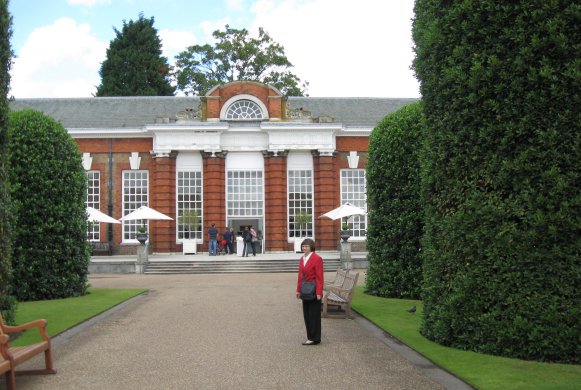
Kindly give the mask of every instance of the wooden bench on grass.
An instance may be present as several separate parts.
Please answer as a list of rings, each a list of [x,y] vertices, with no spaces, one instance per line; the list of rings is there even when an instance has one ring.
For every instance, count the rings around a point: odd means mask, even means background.
[[[359,274],[351,271],[345,271],[345,275],[341,285],[339,286],[333,284],[326,286],[323,296],[323,317],[344,318],[354,318],[351,311],[351,303],[354,293],[358,277]],[[337,314],[329,314],[328,306],[336,306],[344,311]],[[339,277],[339,272],[336,276]]]
[[[1,314],[0,315],[0,375],[6,375],[7,390],[15,390],[16,386],[15,375],[22,375],[49,374],[57,374],[52,364],[51,341],[46,331],[47,321],[42,319],[33,321],[19,326],[9,326],[4,324]],[[11,347],[9,341],[9,334],[25,331],[36,327],[42,339],[40,342],[24,346],[16,347]],[[16,371],[17,366],[29,360],[40,353],[44,353],[45,369],[22,370]]]

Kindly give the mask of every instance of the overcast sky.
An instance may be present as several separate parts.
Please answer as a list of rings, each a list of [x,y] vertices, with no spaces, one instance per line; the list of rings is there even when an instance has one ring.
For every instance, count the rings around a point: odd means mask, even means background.
[[[153,15],[163,46],[164,55],[173,63],[175,55],[194,44],[212,43],[211,32],[228,24],[234,28],[248,28],[255,37],[259,26],[263,27],[275,41],[283,45],[287,56],[294,66],[292,70],[298,77],[309,82],[308,95],[318,97],[419,97],[419,85],[410,67],[413,56],[411,33],[411,20],[413,16],[413,0],[139,0],[10,0],[9,10],[13,18],[13,35],[11,43],[15,56],[11,76],[11,95],[17,98],[50,97],[91,97],[100,81],[98,72],[110,42],[115,36],[113,28],[121,29],[124,21],[137,20],[141,11],[147,19]]]

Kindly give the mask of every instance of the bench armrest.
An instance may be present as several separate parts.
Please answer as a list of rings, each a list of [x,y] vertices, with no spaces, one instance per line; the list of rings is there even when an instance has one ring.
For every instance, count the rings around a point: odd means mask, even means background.
[[[43,340],[49,340],[48,334],[46,332],[47,320],[43,319],[32,321],[21,325],[15,326],[2,325],[2,330],[6,333],[13,333],[30,329],[37,328]]]
[[[3,358],[7,360],[11,360],[12,359],[12,355],[10,353],[8,349],[9,347],[9,336],[5,334],[0,334],[0,358]]]

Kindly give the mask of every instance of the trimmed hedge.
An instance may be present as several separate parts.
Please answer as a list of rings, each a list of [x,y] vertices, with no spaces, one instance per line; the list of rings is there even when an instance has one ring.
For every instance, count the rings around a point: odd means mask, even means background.
[[[11,254],[11,204],[9,194],[9,188],[7,167],[8,161],[7,155],[8,139],[8,125],[9,111],[7,97],[9,91],[10,77],[9,71],[11,66],[12,53],[10,43],[12,19],[8,11],[7,0],[0,0],[0,310],[5,321],[10,324],[14,323],[16,303],[14,297],[9,295],[12,281]]]
[[[11,112],[9,150],[12,197],[15,208],[16,223],[14,227],[14,249],[13,253],[14,291],[19,300],[44,300],[84,295],[86,290],[90,249],[86,237],[87,221],[85,204],[87,183],[78,147],[64,128],[52,118],[33,110]]]
[[[425,136],[427,144],[423,190],[426,207],[425,232],[422,244],[425,282],[422,334],[439,343],[459,348],[523,359],[577,363],[581,362],[581,163],[580,95],[581,9],[579,3],[561,0],[500,2],[495,0],[468,0],[460,2],[416,0],[413,33],[417,55],[413,66],[420,81],[428,129]]]
[[[385,297],[419,299],[422,285],[422,267],[420,257],[420,242],[422,231],[422,207],[420,199],[420,168],[419,159],[424,122],[421,101],[403,107],[396,112],[388,115],[379,123],[370,136],[369,151],[369,161],[374,162],[367,165],[367,173],[369,212],[369,223],[367,241],[369,268],[366,278],[366,288],[374,294]]]

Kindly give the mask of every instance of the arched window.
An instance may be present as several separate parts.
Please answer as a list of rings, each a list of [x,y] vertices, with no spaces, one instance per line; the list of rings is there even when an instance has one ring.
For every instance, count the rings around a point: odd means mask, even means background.
[[[250,100],[245,99],[241,99],[236,101],[228,107],[225,117],[226,120],[260,120],[264,118],[262,110],[258,104]]]

